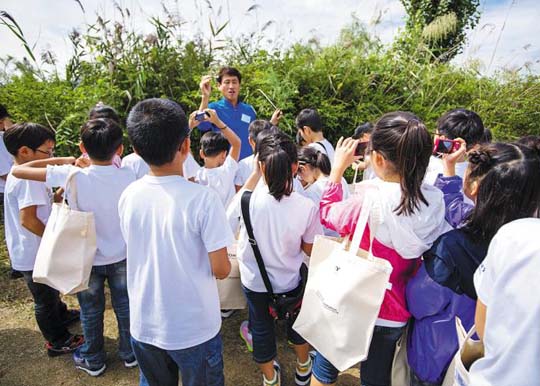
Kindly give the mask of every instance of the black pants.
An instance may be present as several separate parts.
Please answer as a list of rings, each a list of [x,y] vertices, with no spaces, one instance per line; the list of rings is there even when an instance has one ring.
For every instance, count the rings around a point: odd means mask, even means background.
[[[45,339],[53,345],[58,346],[65,342],[71,335],[64,324],[66,316],[67,308],[66,304],[61,301],[58,291],[44,284],[32,282],[32,271],[23,271],[22,273],[34,300],[35,315],[39,328]]]

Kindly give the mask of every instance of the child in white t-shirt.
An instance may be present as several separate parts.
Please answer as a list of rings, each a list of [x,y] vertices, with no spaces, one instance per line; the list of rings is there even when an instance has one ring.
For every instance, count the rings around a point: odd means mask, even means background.
[[[100,118],[87,121],[81,128],[81,152],[88,154],[91,165],[83,169],[64,163],[66,159],[58,159],[54,158],[34,161],[14,168],[13,173],[16,177],[38,181],[44,181],[48,187],[62,187],[67,195],[67,201],[71,203],[76,202],[79,210],[94,213],[97,238],[97,249],[89,281],[89,289],[76,294],[81,308],[81,319],[85,340],[84,345],[74,353],[73,357],[76,367],[92,376],[98,376],[106,370],[103,331],[103,322],[105,307],[105,281],[108,282],[119,329],[119,357],[123,360],[126,367],[131,368],[137,365],[130,342],[129,325],[129,304],[126,281],[126,244],[120,236],[120,224],[118,214],[118,202],[122,193],[136,178],[132,170],[113,166],[113,158],[123,152],[122,137],[122,129],[114,120]],[[68,177],[75,172],[73,184],[76,188],[76,196],[66,184]]]
[[[33,282],[32,275],[36,256],[39,246],[52,206],[52,192],[41,182],[22,180],[16,177],[10,172],[7,177],[5,188],[4,203],[5,233],[7,247],[13,269],[21,272],[34,299],[35,316],[40,330],[47,342],[46,347],[49,356],[55,356],[71,352],[81,345],[84,340],[82,336],[70,334],[66,325],[78,318],[78,311],[68,310],[65,304],[61,301],[58,291],[46,285]],[[4,141],[7,149],[14,158],[15,166],[28,162],[51,157],[54,151],[55,141],[55,133],[49,128],[33,123],[16,124],[4,133]]]
[[[327,155],[332,165],[334,156],[334,146],[324,137],[322,120],[317,110],[308,108],[301,111],[296,118],[296,124],[300,134],[307,146],[311,146]]]
[[[155,98],[139,102],[130,112],[127,122],[127,130],[134,149],[150,167],[149,173],[129,186],[122,195],[119,206],[120,228],[127,245],[127,282],[130,299],[130,312],[132,345],[141,370],[141,385],[177,385],[180,371],[183,385],[224,385],[221,337],[219,333],[221,324],[219,300],[215,278],[223,279],[229,274],[230,266],[226,247],[235,241],[228,227],[223,206],[213,190],[189,182],[182,177],[181,169],[190,149],[188,121],[182,108],[173,101]]]
[[[249,133],[248,140],[254,154],[243,159],[239,161],[238,165],[238,169],[234,180],[235,184],[236,191],[239,191],[245,183],[251,174],[253,169],[253,162],[256,150],[257,138],[260,133],[264,131],[268,130],[272,128],[272,124],[265,120],[256,120],[251,122],[248,129]]]
[[[228,208],[227,214],[232,228],[236,229],[241,210],[241,195],[246,190],[254,190],[251,198],[249,212],[255,238],[263,259],[274,293],[279,294],[297,294],[302,291],[299,271],[304,259],[304,253],[310,255],[315,236],[322,233],[322,228],[319,220],[318,209],[312,201],[293,191],[293,176],[298,166],[296,147],[289,137],[282,132],[261,138],[257,146],[259,165],[252,173],[245,185]],[[265,286],[244,225],[240,231],[237,254],[240,267],[241,279],[248,302],[250,327],[253,339],[253,357],[263,374],[264,385],[280,385],[280,366],[274,360],[277,354],[275,338],[275,323],[268,311],[270,296]],[[288,320],[288,338],[293,344],[297,356],[296,375],[296,384],[307,384],[311,374],[311,360],[308,354],[309,344],[291,328],[294,321]],[[262,174],[264,183],[257,185]]]
[[[122,167],[131,169],[135,174],[137,179],[140,179],[150,171],[148,164],[136,153],[131,153],[124,157],[121,162]],[[187,157],[183,165],[183,176],[184,178],[193,182],[195,181],[195,177],[199,169],[201,168],[190,152]]]
[[[219,128],[221,132],[210,131],[206,133],[201,137],[200,146],[200,156],[204,163],[204,167],[197,172],[196,181],[199,184],[211,187],[218,195],[225,209],[236,192],[234,184],[235,176],[238,169],[238,160],[240,155],[241,141],[234,131],[222,122],[214,110],[206,109],[207,116],[204,118]],[[199,123],[193,121],[196,113],[192,113],[190,118],[193,124]]]

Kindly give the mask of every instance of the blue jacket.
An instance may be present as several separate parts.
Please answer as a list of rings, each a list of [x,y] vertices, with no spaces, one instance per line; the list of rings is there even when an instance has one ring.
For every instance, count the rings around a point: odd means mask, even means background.
[[[407,344],[409,365],[420,380],[432,383],[441,383],[448,367],[458,347],[454,317],[458,316],[462,321],[465,328],[469,329],[474,323],[476,300],[473,282],[474,272],[487,253],[488,242],[473,240],[465,229],[455,229],[440,236],[424,255],[424,260],[415,277],[409,281],[406,292],[409,310],[413,317],[412,329]],[[445,177],[439,176],[435,185],[443,190],[446,207],[446,220],[454,227],[461,226],[473,207],[463,201],[460,177]]]

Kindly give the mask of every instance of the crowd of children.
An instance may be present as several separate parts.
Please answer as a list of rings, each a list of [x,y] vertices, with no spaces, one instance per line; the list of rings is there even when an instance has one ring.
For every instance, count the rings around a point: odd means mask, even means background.
[[[298,112],[296,142],[278,127],[281,111],[277,110],[270,121],[257,119],[253,107],[240,101],[241,75],[235,68],[223,67],[216,80],[223,99],[210,103],[211,77],[202,77],[200,110],[187,115],[175,101],[155,98],[141,101],[131,109],[125,124],[133,152],[123,157],[123,125],[114,109],[99,102],[80,129],[80,157],[54,157],[55,131],[36,123],[12,123],[6,109],[0,105],[0,185],[3,195],[5,236],[14,278],[22,275],[34,299],[35,317],[50,356],[72,353],[75,367],[94,377],[105,372],[107,360],[104,343],[105,282],[109,288],[119,333],[119,357],[127,368],[140,367],[140,385],[176,386],[181,378],[184,386],[225,385],[220,328],[229,310],[221,310],[216,281],[227,277],[232,267],[226,249],[237,242],[236,253],[249,316],[239,331],[260,370],[264,386],[281,386],[281,368],[278,361],[272,293],[301,299],[305,283],[304,267],[318,235],[352,238],[367,192],[376,191],[381,207],[381,224],[359,246],[390,262],[393,269],[375,326],[367,359],[359,365],[362,386],[390,386],[396,345],[405,331],[411,386],[440,386],[459,347],[455,326],[458,317],[467,329],[475,325],[485,347],[485,355],[470,367],[471,385],[539,385],[540,331],[538,327],[540,282],[535,277],[540,265],[540,248],[534,240],[540,229],[540,137],[530,135],[514,143],[491,143],[491,136],[477,113],[464,109],[452,110],[440,117],[433,137],[419,117],[406,111],[384,113],[374,124],[365,123],[334,145],[324,137],[323,120],[315,108]],[[97,248],[87,290],[77,293],[80,311],[68,309],[55,289],[31,280],[35,259],[53,202],[64,199],[95,216]],[[293,329],[294,318],[287,318],[287,337],[296,354],[295,385],[331,385],[337,382],[339,370]],[[351,190],[343,175],[350,166],[363,172],[363,180]],[[190,130],[201,129],[199,165],[191,152]],[[448,152],[434,151],[434,140],[452,143]],[[70,334],[68,326],[80,319],[83,335]],[[73,178],[76,191],[65,185]],[[354,309],[344,317],[354,318]]]

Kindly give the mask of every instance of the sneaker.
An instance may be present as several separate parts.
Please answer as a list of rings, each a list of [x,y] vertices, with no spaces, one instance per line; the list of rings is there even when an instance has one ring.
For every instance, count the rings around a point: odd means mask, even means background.
[[[279,363],[277,361],[273,361],[273,365],[275,372],[274,379],[269,381],[263,376],[263,386],[280,386],[281,384],[281,371]]]
[[[9,279],[13,280],[18,279],[23,277],[23,275],[20,271],[12,269],[11,269],[8,276],[9,276]]]
[[[236,311],[237,310],[231,309],[223,309],[225,310],[221,310],[221,318],[224,319],[231,317]]]
[[[72,352],[82,345],[84,342],[84,337],[81,335],[71,335],[67,341],[60,345],[53,345],[49,342],[46,342],[46,346],[48,356],[54,357]]]
[[[249,322],[247,321],[243,321],[240,326],[240,335],[241,337],[244,341],[246,345],[249,352],[253,352],[253,344],[252,335],[249,329]]]
[[[124,366],[127,368],[133,368],[138,366],[138,362],[136,358],[134,356],[133,358],[126,360],[124,360]]]
[[[80,320],[80,311],[75,309],[69,309],[71,310],[66,310],[66,311],[63,316],[63,325],[67,327],[72,325]]]
[[[96,377],[104,373],[106,369],[105,363],[98,365],[92,365],[85,359],[81,357],[79,352],[77,349],[73,354],[73,359],[75,363],[76,368],[85,372],[91,376]]]
[[[305,364],[296,363],[295,376],[295,386],[305,386],[310,384],[311,377],[312,371],[313,359],[314,357],[311,351],[308,356],[308,360]]]

